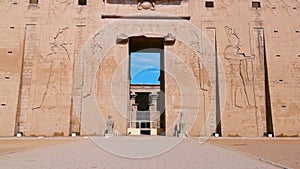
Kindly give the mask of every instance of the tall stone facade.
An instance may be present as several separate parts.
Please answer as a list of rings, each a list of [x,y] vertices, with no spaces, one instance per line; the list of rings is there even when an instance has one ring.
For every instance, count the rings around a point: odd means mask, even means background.
[[[163,44],[159,48],[162,60],[161,65],[161,90],[164,94],[164,107],[161,113],[164,122],[162,131],[163,135],[172,136],[182,111],[186,130],[189,136],[209,136],[216,133],[226,136],[238,136],[261,137],[265,134],[272,134],[276,136],[296,136],[300,134],[300,6],[300,2],[296,0],[243,0],[239,1],[227,0],[113,0],[51,0],[47,1],[15,0],[1,0],[0,6],[0,136],[13,136],[20,131],[26,136],[67,136],[74,132],[84,135],[102,135],[106,129],[106,122],[109,115],[114,118],[114,129],[121,135],[128,135],[128,114],[132,107],[130,97],[130,53],[132,49],[129,44],[133,38],[157,39]],[[142,41],[145,50],[157,46],[146,41]]]

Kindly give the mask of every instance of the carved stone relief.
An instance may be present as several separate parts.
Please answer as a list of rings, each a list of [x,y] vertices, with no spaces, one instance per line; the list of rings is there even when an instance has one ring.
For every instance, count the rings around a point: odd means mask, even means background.
[[[48,15],[50,18],[54,17],[58,17],[56,16],[62,14],[66,12],[71,3],[71,1],[69,0],[52,0],[50,3],[50,9]]]
[[[32,109],[36,109],[41,108],[46,105],[44,103],[48,96],[52,97],[60,95],[64,95],[65,91],[66,92],[63,86],[67,84],[69,73],[68,74],[68,69],[70,62],[70,55],[68,49],[68,45],[69,47],[70,43],[66,42],[66,38],[68,31],[69,27],[63,27],[65,28],[60,28],[53,38],[53,43],[52,41],[49,45],[50,51],[46,56],[42,56],[42,60],[43,66],[40,67],[40,69],[50,69],[49,71],[49,75],[47,78],[46,88],[44,90],[43,95],[40,101],[41,102]],[[51,105],[53,106],[57,105],[53,103],[55,105]],[[58,101],[57,104],[59,104]],[[59,99],[54,99],[57,100]]]
[[[240,52],[240,39],[233,29],[227,26],[225,26],[225,30],[227,37],[228,41],[228,45],[226,47],[224,51],[224,55],[225,59],[229,62],[230,68],[230,75],[231,94],[230,92],[232,106],[238,108],[244,108],[248,106],[250,106],[249,96],[247,88],[247,86],[251,80],[250,78],[249,78],[252,71],[253,70],[248,70],[248,64],[247,60],[252,60],[256,57],[254,55],[248,56],[243,53]]]
[[[98,69],[102,70],[101,65],[103,58],[112,47],[116,45],[116,40],[119,35],[123,33],[129,36],[139,36],[143,35],[146,36],[165,37],[169,32],[173,35],[180,41],[191,48],[195,53],[197,57],[196,58],[200,57],[200,61],[204,64],[200,65],[200,70],[204,71],[203,67],[207,67],[208,79],[213,79],[215,68],[215,63],[214,52],[211,48],[211,45],[205,37],[197,30],[196,30],[184,20],[175,22],[173,21],[154,21],[128,21],[118,20],[112,24],[108,25],[109,29],[104,28],[100,31],[87,43],[82,51],[75,68],[75,76],[83,74],[82,79],[79,78],[74,81],[74,86],[81,87],[84,92],[73,95],[73,99],[80,99],[84,100],[81,102],[83,109],[78,105],[74,105],[76,113],[82,111],[82,117],[86,117],[86,121],[82,121],[84,126],[90,131],[96,130],[88,119],[93,116],[97,117],[106,112],[99,112],[98,105],[94,100],[94,97],[88,97],[89,95],[94,96],[95,91],[90,92],[94,87],[96,82],[95,77]],[[199,88],[197,82],[182,81],[182,78],[188,78],[190,77],[180,77],[177,83],[191,85],[192,89],[183,84],[182,91],[184,93],[192,92],[191,96],[187,94],[183,94],[183,103],[187,108],[193,101],[193,105],[197,110],[197,106],[199,103],[199,95],[194,91]],[[179,64],[178,66],[194,80],[191,76],[199,76],[198,66],[193,63],[189,63],[190,65],[194,64],[194,70],[192,71],[185,69],[183,65]],[[186,117],[185,118],[187,132],[192,126],[192,122],[194,122],[194,118]],[[185,108],[185,113],[193,116],[198,112]],[[211,106],[207,108],[207,113],[211,113],[213,117],[215,106]],[[114,74],[110,70],[107,72],[101,72],[111,78]],[[100,107],[100,111],[107,111],[114,108],[112,103],[112,108],[108,107],[104,109]],[[136,26],[123,27],[124,25],[128,25],[129,22]],[[170,69],[173,67],[167,67],[175,73],[179,70]],[[113,60],[111,59],[111,63],[120,64]],[[92,122],[94,126],[97,126],[96,122]],[[179,62],[180,58],[173,62]],[[159,36],[154,33],[160,32]],[[196,97],[196,99],[191,99],[191,97]],[[93,106],[93,111],[91,111],[91,106]],[[116,91],[107,91],[111,93]],[[119,46],[121,51],[122,45]],[[123,105],[121,102],[118,106]],[[120,113],[128,114],[121,111]],[[85,65],[83,69],[81,65]],[[81,85],[83,80],[85,83]],[[88,77],[92,80],[87,80]],[[211,88],[214,88],[213,83]],[[116,122],[118,119],[116,116]],[[205,51],[205,56],[203,53]],[[168,97],[172,94],[170,93]]]
[[[17,0],[0,0],[0,13],[5,13],[11,10],[12,6],[17,3]]]
[[[152,9],[150,10],[155,10],[155,1],[153,0],[138,0],[137,9],[139,10],[146,9],[144,10]]]

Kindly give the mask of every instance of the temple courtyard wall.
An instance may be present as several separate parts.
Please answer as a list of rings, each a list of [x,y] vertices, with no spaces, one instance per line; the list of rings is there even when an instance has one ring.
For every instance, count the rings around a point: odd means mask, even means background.
[[[39,1],[35,4],[28,0],[20,1],[0,1],[0,136],[13,136],[20,132],[27,136],[66,136],[76,133],[83,135],[103,135],[107,127],[108,116],[114,117],[114,129],[121,135],[127,135],[128,121],[128,113],[131,109],[130,98],[129,58],[131,38],[138,37],[161,40],[163,61],[164,83],[162,87],[164,94],[164,114],[165,120],[163,134],[172,136],[180,118],[180,113],[184,113],[186,134],[190,136],[209,136],[216,133],[226,136],[262,137],[267,134],[278,136],[299,136],[300,129],[300,4],[297,0],[281,1],[277,0],[259,1],[243,0],[239,1],[225,0],[220,1],[190,0],[174,0],[153,4],[145,2],[141,3],[112,3],[118,1],[87,0],[86,4],[76,0],[61,0]]]

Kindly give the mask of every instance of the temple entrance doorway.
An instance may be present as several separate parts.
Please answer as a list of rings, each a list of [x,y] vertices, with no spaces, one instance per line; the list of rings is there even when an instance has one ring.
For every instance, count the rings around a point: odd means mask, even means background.
[[[164,38],[149,38],[142,36],[138,37],[129,37],[129,54],[130,60],[129,65],[130,69],[130,109],[128,117],[127,135],[165,135],[165,115],[164,108],[165,110],[164,99],[164,62]]]

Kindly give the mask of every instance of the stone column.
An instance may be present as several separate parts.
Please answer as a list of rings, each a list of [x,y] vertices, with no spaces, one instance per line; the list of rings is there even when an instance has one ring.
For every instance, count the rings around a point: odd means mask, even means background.
[[[136,127],[135,124],[132,126],[132,120],[136,120],[137,104],[136,105],[135,100],[137,95],[135,93],[131,93],[130,98],[131,107],[128,115],[128,123],[129,121],[128,127],[130,128],[134,128]]]
[[[150,108],[149,106],[150,114],[150,120],[152,121],[151,124],[151,128],[157,128],[157,121],[159,118],[159,112],[157,110],[157,99],[158,95],[156,94],[150,94],[150,104],[149,102],[150,106],[149,104]]]

